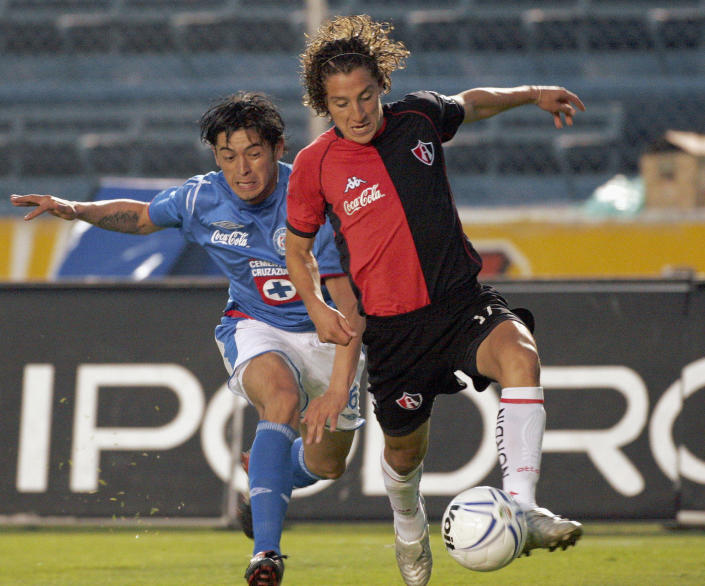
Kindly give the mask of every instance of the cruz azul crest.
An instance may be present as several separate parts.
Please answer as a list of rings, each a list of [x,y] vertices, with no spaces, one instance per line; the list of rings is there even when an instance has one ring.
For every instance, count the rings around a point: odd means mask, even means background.
[[[429,142],[423,142],[419,139],[416,146],[411,150],[412,154],[420,161],[425,164],[429,166],[433,165],[434,157],[434,147],[433,143]]]

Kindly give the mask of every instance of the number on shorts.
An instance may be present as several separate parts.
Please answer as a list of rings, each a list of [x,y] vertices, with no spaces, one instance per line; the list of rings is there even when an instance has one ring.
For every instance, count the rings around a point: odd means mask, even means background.
[[[484,316],[480,315],[474,315],[472,319],[477,320],[480,325],[485,324],[483,323],[487,320]],[[486,312],[488,317],[492,315],[492,310],[491,306],[487,305],[485,309]]]

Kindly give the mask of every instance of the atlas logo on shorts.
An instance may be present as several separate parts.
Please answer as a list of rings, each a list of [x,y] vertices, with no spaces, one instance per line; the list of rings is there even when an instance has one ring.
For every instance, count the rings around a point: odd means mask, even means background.
[[[415,394],[411,394],[404,392],[402,396],[395,401],[400,407],[406,410],[415,410],[419,409],[422,403],[423,399],[422,395],[419,393]]]
[[[411,150],[412,154],[420,161],[425,164],[429,166],[433,165],[434,157],[434,147],[433,143],[427,142],[423,142],[419,139],[416,146]]]

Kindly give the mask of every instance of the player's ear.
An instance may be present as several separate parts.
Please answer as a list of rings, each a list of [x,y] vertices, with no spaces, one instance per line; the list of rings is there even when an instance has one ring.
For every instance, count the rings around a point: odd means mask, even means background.
[[[211,145],[210,144],[210,148],[213,154],[215,162],[219,169],[220,168],[221,168],[218,158],[217,152],[215,146]]]
[[[281,159],[284,153],[285,147],[285,143],[283,138],[279,138],[273,149],[274,157],[275,161]]]

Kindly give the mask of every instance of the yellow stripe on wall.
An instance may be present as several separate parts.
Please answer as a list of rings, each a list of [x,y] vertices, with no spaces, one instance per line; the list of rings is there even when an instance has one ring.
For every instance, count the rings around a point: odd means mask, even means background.
[[[41,218],[28,222],[18,218],[1,218],[0,223],[0,279],[6,281],[43,281],[50,280],[51,272],[56,255],[62,253],[66,234],[73,224],[57,218]]]
[[[0,279],[7,281],[10,277],[10,272],[12,253],[14,220],[7,218],[0,218]]]
[[[686,269],[705,275],[705,222],[583,222],[573,223],[530,221],[519,221],[495,224],[464,224],[465,232],[483,255],[483,242],[505,241],[521,255],[529,268],[528,273],[516,262],[511,262],[505,274],[511,277],[523,276],[552,277],[658,277],[675,270]]]
[[[509,262],[503,275],[514,278],[525,277],[571,278],[590,277],[659,277],[671,271],[685,269],[705,276],[705,220],[652,221],[577,221],[529,219],[501,220],[491,217],[470,222],[464,217],[464,229],[480,254],[505,254]],[[24,280],[41,281],[50,280],[55,259],[60,257],[74,223],[52,218],[40,218],[28,223],[19,218],[0,218],[0,280]]]
[[[27,280],[45,280],[50,277],[54,256],[57,252],[57,246],[63,242],[63,236],[67,228],[71,226],[71,223],[57,219],[45,219],[41,220],[33,220],[36,224],[33,240],[33,248],[27,269]]]

